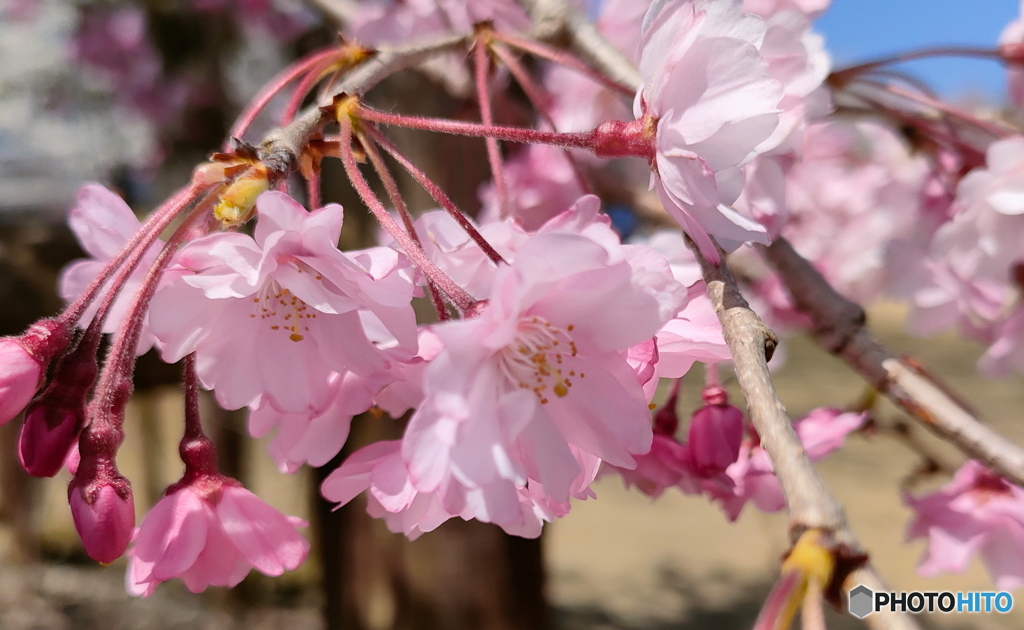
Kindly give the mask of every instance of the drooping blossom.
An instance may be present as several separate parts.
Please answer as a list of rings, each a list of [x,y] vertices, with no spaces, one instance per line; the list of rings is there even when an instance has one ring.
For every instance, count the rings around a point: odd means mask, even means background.
[[[141,228],[141,223],[122,198],[99,184],[88,184],[79,189],[76,205],[69,214],[68,223],[80,244],[90,258],[73,261],[62,270],[59,282],[59,293],[67,303],[78,297]],[[133,273],[125,283],[112,306],[103,327],[103,333],[113,333],[121,328],[130,305],[144,277],[158,255],[162,242],[158,239],[145,253]],[[142,354],[152,347],[154,340],[148,328],[143,327],[137,351]],[[87,310],[82,320],[83,327],[89,323],[100,303],[94,302]]]
[[[342,225],[342,208],[334,204],[310,213],[281,192],[263,193],[257,204],[258,220],[253,238],[239,233],[217,233],[192,242],[178,254],[178,268],[168,272],[175,277],[155,295],[150,313],[150,326],[162,344],[164,360],[174,361],[191,352],[197,352],[197,372],[206,387],[213,389],[222,407],[237,408],[255,403],[261,397],[281,411],[301,413],[326,407],[330,393],[329,372],[369,374],[388,368],[388,357],[369,337],[361,316],[365,312],[380,322],[401,347],[415,351],[416,327],[410,302],[415,288],[409,262],[394,249],[381,247],[344,253],[336,248]]]
[[[573,449],[620,467],[633,467],[634,456],[650,450],[651,434],[646,396],[625,355],[629,348],[650,338],[675,309],[658,304],[669,296],[649,291],[621,252],[616,256],[596,242],[576,233],[540,232],[519,249],[512,264],[497,269],[487,308],[477,318],[438,325],[434,330],[445,347],[425,370],[425,399],[411,419],[402,443],[402,456],[408,467],[410,482],[418,492],[429,493],[452,487],[451,479],[468,488],[489,492],[489,509],[504,509],[508,525],[525,519],[516,493],[539,483],[550,504],[566,505],[583,470]]]
[[[191,592],[199,593],[209,586],[236,586],[253,568],[267,575],[276,576],[298,567],[308,555],[309,543],[295,529],[306,524],[299,519],[287,517],[232,480],[224,478],[200,478],[173,488],[151,509],[135,533],[132,546],[128,552],[129,565],[126,579],[129,591],[136,595],[150,596],[160,582],[180,577]]]
[[[1009,483],[972,459],[959,469],[951,482],[938,491],[918,498],[906,494],[903,501],[916,513],[907,531],[907,540],[926,538],[928,543],[918,568],[920,575],[931,576],[946,572],[959,573],[966,569],[972,556],[977,552],[998,589],[1009,590],[1024,587],[1024,490]]]
[[[759,146],[772,135],[778,125],[778,108],[783,96],[782,85],[769,74],[768,64],[759,52],[765,36],[765,24],[760,18],[742,13],[739,1],[711,2],[703,0],[662,0],[652,5],[644,20],[639,67],[644,81],[634,103],[634,116],[652,126],[655,144],[653,184],[667,211],[695,241],[704,255],[714,262],[720,260],[711,238],[730,251],[745,242],[769,243],[764,227],[727,206],[738,198],[743,186],[741,167],[756,155]]]

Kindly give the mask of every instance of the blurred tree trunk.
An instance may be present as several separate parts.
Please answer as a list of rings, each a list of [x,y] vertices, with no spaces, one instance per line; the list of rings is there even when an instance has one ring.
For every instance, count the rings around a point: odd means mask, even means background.
[[[546,600],[542,541],[509,536],[492,524],[454,519],[413,541],[388,531],[383,521],[367,516],[363,496],[336,511],[317,492],[320,482],[342,462],[342,457],[317,470],[315,514],[327,630],[546,630],[552,627],[550,609]],[[353,441],[362,444],[379,439],[394,439],[399,422],[365,418]]]

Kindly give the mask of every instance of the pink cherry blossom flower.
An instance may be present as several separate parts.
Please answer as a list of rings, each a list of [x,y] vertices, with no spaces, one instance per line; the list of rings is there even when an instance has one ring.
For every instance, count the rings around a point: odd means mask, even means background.
[[[1,338],[0,343],[0,425],[7,423],[19,414],[27,406],[38,389],[44,376],[44,366],[16,338]]]
[[[203,478],[174,488],[152,508],[136,531],[133,545],[128,552],[127,583],[130,593],[149,596],[159,583],[179,576],[191,592],[197,593],[209,586],[236,586],[253,568],[267,575],[276,576],[298,567],[308,555],[309,542],[296,531],[296,526],[306,526],[301,520],[287,517],[232,480]]]
[[[519,250],[512,265],[498,269],[487,309],[478,318],[443,324],[434,328],[445,348],[428,366],[425,377],[426,400],[412,417],[401,449],[415,489],[431,493],[453,478],[471,489],[488,488],[498,479],[513,483],[511,490],[526,488],[528,480],[541,485],[552,501],[564,504],[582,470],[572,448],[620,467],[633,467],[634,456],[650,450],[651,434],[646,399],[637,376],[624,357],[628,348],[650,338],[675,308],[665,311],[620,252],[617,259],[595,241],[569,232],[543,232],[534,236]],[[514,508],[514,492],[506,492],[507,507]]]
[[[928,544],[917,569],[921,575],[932,576],[945,572],[959,573],[966,569],[971,557],[977,552],[997,587],[1003,591],[1024,587],[1024,490],[1007,482],[975,461],[968,461],[958,471],[951,482],[938,491],[918,498],[906,494],[903,502],[916,512],[907,532],[907,541],[926,537]]]
[[[742,14],[739,1],[664,0],[654,3],[644,20],[639,67],[644,83],[636,97],[633,114],[639,119],[652,121],[655,147],[653,184],[666,209],[698,244],[702,253],[715,263],[720,259],[710,238],[714,237],[729,251],[746,242],[769,243],[764,227],[729,208],[742,190],[742,166],[756,155],[757,147],[772,135],[778,124],[778,106],[783,96],[782,85],[770,76],[767,63],[759,53],[765,34],[765,24],[759,17]]]
[[[409,261],[389,247],[342,253],[336,248],[342,224],[342,207],[333,204],[311,213],[280,192],[263,193],[256,204],[259,217],[253,238],[239,233],[220,233],[198,239],[179,252],[176,277],[156,293],[150,312],[150,325],[161,342],[164,360],[173,361],[196,351],[198,375],[206,387],[213,389],[222,407],[237,408],[255,403],[261,397],[281,411],[300,413],[325,408],[330,396],[329,374],[349,372],[366,375],[388,368],[388,358],[369,336],[361,314],[377,319],[402,348],[415,351],[416,326],[410,302],[415,289]]]
[[[79,189],[76,206],[70,212],[68,222],[77,239],[90,258],[73,261],[62,271],[59,283],[60,296],[68,302],[78,297],[141,228],[141,223],[122,198],[99,184],[88,184]],[[146,252],[136,269],[126,282],[111,308],[103,327],[103,333],[113,333],[120,329],[137,289],[158,255],[162,242],[158,239]],[[145,326],[138,345],[138,354],[143,354],[153,346],[154,338]],[[83,328],[90,322],[99,304],[98,300],[89,307],[81,321]]]

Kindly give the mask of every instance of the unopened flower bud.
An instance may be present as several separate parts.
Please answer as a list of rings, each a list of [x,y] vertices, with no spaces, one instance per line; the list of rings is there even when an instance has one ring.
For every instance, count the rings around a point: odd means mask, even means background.
[[[80,488],[73,482],[69,490],[69,501],[74,523],[88,555],[95,560],[103,564],[111,563],[124,554],[130,542],[135,523],[134,502],[130,485],[126,478],[118,476],[107,482],[90,484]]]
[[[695,474],[704,477],[712,477],[723,472],[733,463],[737,461],[743,437],[743,415],[741,411],[728,403],[726,393],[719,387],[713,386],[705,389],[702,395],[705,405],[696,411],[692,418],[688,433],[687,446],[689,461]]]
[[[52,477],[60,471],[68,453],[85,423],[86,398],[95,380],[98,368],[95,356],[95,347],[90,344],[82,344],[76,350],[62,358],[58,363],[52,380],[43,393],[31,402],[27,410],[19,441],[19,457],[22,465],[29,474],[39,477]]]

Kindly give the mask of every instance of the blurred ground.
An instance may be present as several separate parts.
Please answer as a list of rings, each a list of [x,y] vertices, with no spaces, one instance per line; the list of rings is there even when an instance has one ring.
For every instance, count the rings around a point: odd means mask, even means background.
[[[562,630],[738,630],[750,627],[774,576],[787,539],[785,516],[761,514],[748,506],[736,524],[728,524],[713,504],[671,491],[656,501],[623,489],[618,478],[606,478],[597,484],[598,500],[577,503],[569,516],[549,527],[546,542],[551,580],[550,591]],[[0,567],[0,628],[6,630],[263,629],[314,630],[320,628],[317,596],[297,588],[309,574],[285,576],[284,590],[257,579],[238,593],[215,591],[192,597],[178,584],[164,585],[151,600],[135,600],[123,594],[123,565],[106,568],[50,564]],[[899,485],[916,464],[916,456],[889,436],[856,436],[841,450],[819,464],[822,474],[846,507],[855,532],[872,553],[873,562],[895,588],[910,590],[991,590],[991,584],[977,561],[966,574],[923,579],[913,571],[923,543],[901,543],[910,514],[899,502]],[[973,369],[979,350],[951,337],[928,340],[911,339],[899,332],[900,310],[887,307],[874,310],[871,321],[886,344],[922,359],[977,404],[988,421],[1007,436],[1024,442],[1024,426],[1017,420],[1024,397],[1021,378],[998,381],[980,379]],[[802,339],[788,341],[788,362],[777,374],[780,393],[795,417],[821,404],[846,405],[863,393],[860,381],[846,367]],[[65,500],[65,479],[46,481],[44,506],[35,523],[52,555],[64,545],[73,556],[73,537]],[[264,455],[253,450],[248,461],[256,489],[287,513],[305,514],[306,507],[293,481],[278,475]],[[1024,606],[1021,602],[1009,615],[925,615],[921,619],[929,628],[1007,630],[1024,626]],[[169,392],[151,412],[175,422],[159,422],[157,431],[173,441],[180,412],[177,397]],[[124,450],[127,475],[146,468],[141,447],[129,443]],[[862,627],[851,618],[833,614],[828,623],[831,630]],[[179,474],[170,451],[158,465],[170,479]],[[131,422],[145,422],[138,406]],[[943,452],[956,464],[956,453],[946,448]],[[888,407],[881,419],[899,416]],[[244,602],[259,602],[262,607],[248,608]]]

